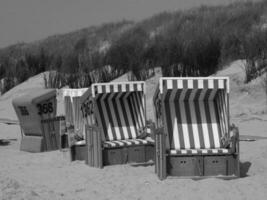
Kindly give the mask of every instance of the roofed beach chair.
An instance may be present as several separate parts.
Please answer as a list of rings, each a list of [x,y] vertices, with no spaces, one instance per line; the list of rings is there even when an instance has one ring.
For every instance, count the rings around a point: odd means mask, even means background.
[[[93,84],[89,90],[82,96],[82,109],[84,121],[87,125],[86,132],[88,151],[88,156],[86,161],[89,166],[98,167],[103,167],[103,165],[108,165],[129,163],[143,163],[150,159],[153,159],[153,140],[147,139],[149,135],[147,128],[145,98],[145,82],[125,82],[119,83],[115,82],[113,83],[99,83]]]
[[[32,89],[31,91],[13,99],[12,103],[16,113],[19,120],[22,133],[21,144],[20,148],[22,151],[35,152],[40,152],[53,150],[58,149],[58,137],[59,133],[58,122],[61,121],[61,117],[56,119],[56,112],[57,108],[56,103],[56,89],[39,89]]]
[[[189,177],[213,177],[232,178],[239,177],[239,153],[238,130],[234,125],[230,127],[229,118],[229,78],[224,77],[190,78],[192,77],[180,78],[169,78],[161,77],[153,98],[153,105],[155,113],[156,128],[155,133],[156,159],[155,170],[160,180],[164,179],[168,176]]]
[[[80,99],[82,95],[87,91],[87,88],[72,89],[66,88],[58,90],[57,100],[58,104],[57,114],[65,115],[65,125],[66,132],[61,135],[61,147],[62,149],[70,147],[71,160],[85,160],[86,156],[86,151],[87,149],[85,143],[85,132],[83,124]]]

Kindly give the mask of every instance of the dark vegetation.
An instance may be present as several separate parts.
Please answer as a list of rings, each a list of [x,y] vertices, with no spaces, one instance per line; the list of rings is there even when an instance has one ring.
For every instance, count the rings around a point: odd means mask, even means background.
[[[207,76],[213,74],[223,65],[237,59],[246,59],[246,66],[247,82],[262,74],[266,70],[267,52],[267,29],[263,29],[263,24],[267,23],[267,19],[264,15],[267,11],[267,1],[255,3],[236,3],[226,6],[208,7],[204,6],[185,11],[179,11],[171,13],[164,12],[148,19],[137,23],[127,21],[105,24],[98,27],[92,27],[67,34],[49,37],[44,40],[28,44],[17,44],[0,50],[0,88],[3,93],[32,76],[44,71],[51,71],[44,78],[47,87],[59,88],[68,85],[72,88],[88,87],[94,82],[107,82],[131,70],[130,80],[145,80],[153,74],[153,68],[157,66],[161,67],[164,76]]]

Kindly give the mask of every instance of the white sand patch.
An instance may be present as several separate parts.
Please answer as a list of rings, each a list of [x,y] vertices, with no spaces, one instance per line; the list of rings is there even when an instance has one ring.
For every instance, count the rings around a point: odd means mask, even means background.
[[[265,115],[267,112],[267,99],[265,91],[266,91],[266,86],[264,81],[266,74],[265,74],[246,84],[244,84],[245,76],[245,72],[244,67],[245,61],[241,60],[236,60],[238,61],[233,62],[222,70],[217,72],[215,75],[218,76],[230,76],[230,111],[232,118],[241,118],[245,117],[246,118],[252,115]]]

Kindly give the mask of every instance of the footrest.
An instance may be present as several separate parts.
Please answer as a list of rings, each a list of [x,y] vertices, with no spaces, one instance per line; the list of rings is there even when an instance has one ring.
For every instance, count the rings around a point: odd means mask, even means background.
[[[124,164],[128,161],[126,160],[127,154],[127,149],[121,148],[113,148],[109,149],[104,149],[103,152],[103,157],[104,165],[109,165]]]
[[[231,155],[227,156],[208,156],[204,157],[204,175],[207,176],[211,176],[226,175],[226,176],[235,174],[236,164],[234,157]]]
[[[145,161],[145,146],[134,146],[132,147],[128,147],[128,163],[144,163]]]
[[[84,143],[83,145],[74,145],[71,147],[70,148],[71,152],[70,150],[71,154],[71,161],[80,160],[86,160],[87,154],[87,147]]]
[[[103,159],[104,165],[114,165],[118,164],[135,163],[144,163],[151,160],[154,160],[154,145],[149,144],[151,145],[131,146],[126,147],[110,148],[104,148],[103,153]]]
[[[21,140],[20,150],[22,151],[31,152],[40,152],[44,151],[44,144],[43,144],[44,142],[43,137],[35,136],[23,136]]]
[[[150,160],[155,161],[155,149],[154,145],[146,145],[145,148],[145,162],[152,161]]]
[[[201,176],[203,173],[203,158],[199,156],[183,157],[172,156],[168,156],[167,159],[167,173],[172,176]]]

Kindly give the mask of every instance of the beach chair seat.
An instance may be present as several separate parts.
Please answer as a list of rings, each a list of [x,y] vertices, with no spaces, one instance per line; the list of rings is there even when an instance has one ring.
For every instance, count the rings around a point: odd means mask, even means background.
[[[220,149],[192,149],[176,150],[170,150],[167,152],[171,155],[216,155],[220,154],[222,155],[235,153],[231,150],[233,149],[222,148]]]
[[[145,146],[154,146],[154,141],[145,139],[151,134],[151,129],[148,129],[148,124],[146,120],[145,93],[145,82],[127,82],[119,83],[115,82],[113,83],[97,83],[92,85],[90,89],[82,96],[82,110],[84,118],[84,123],[87,124],[86,139],[88,146],[88,154],[87,165],[95,167],[102,167],[103,165],[120,164],[131,162],[145,162],[146,158],[145,153],[151,155],[152,148],[146,148]]]
[[[229,79],[224,77],[218,77],[196,78],[188,77],[186,78],[161,78],[153,99],[156,125],[156,171],[161,180],[167,177],[167,175],[182,176],[226,176],[239,177],[239,155],[238,128],[229,126]],[[172,166],[172,171],[169,170],[169,166]]]

